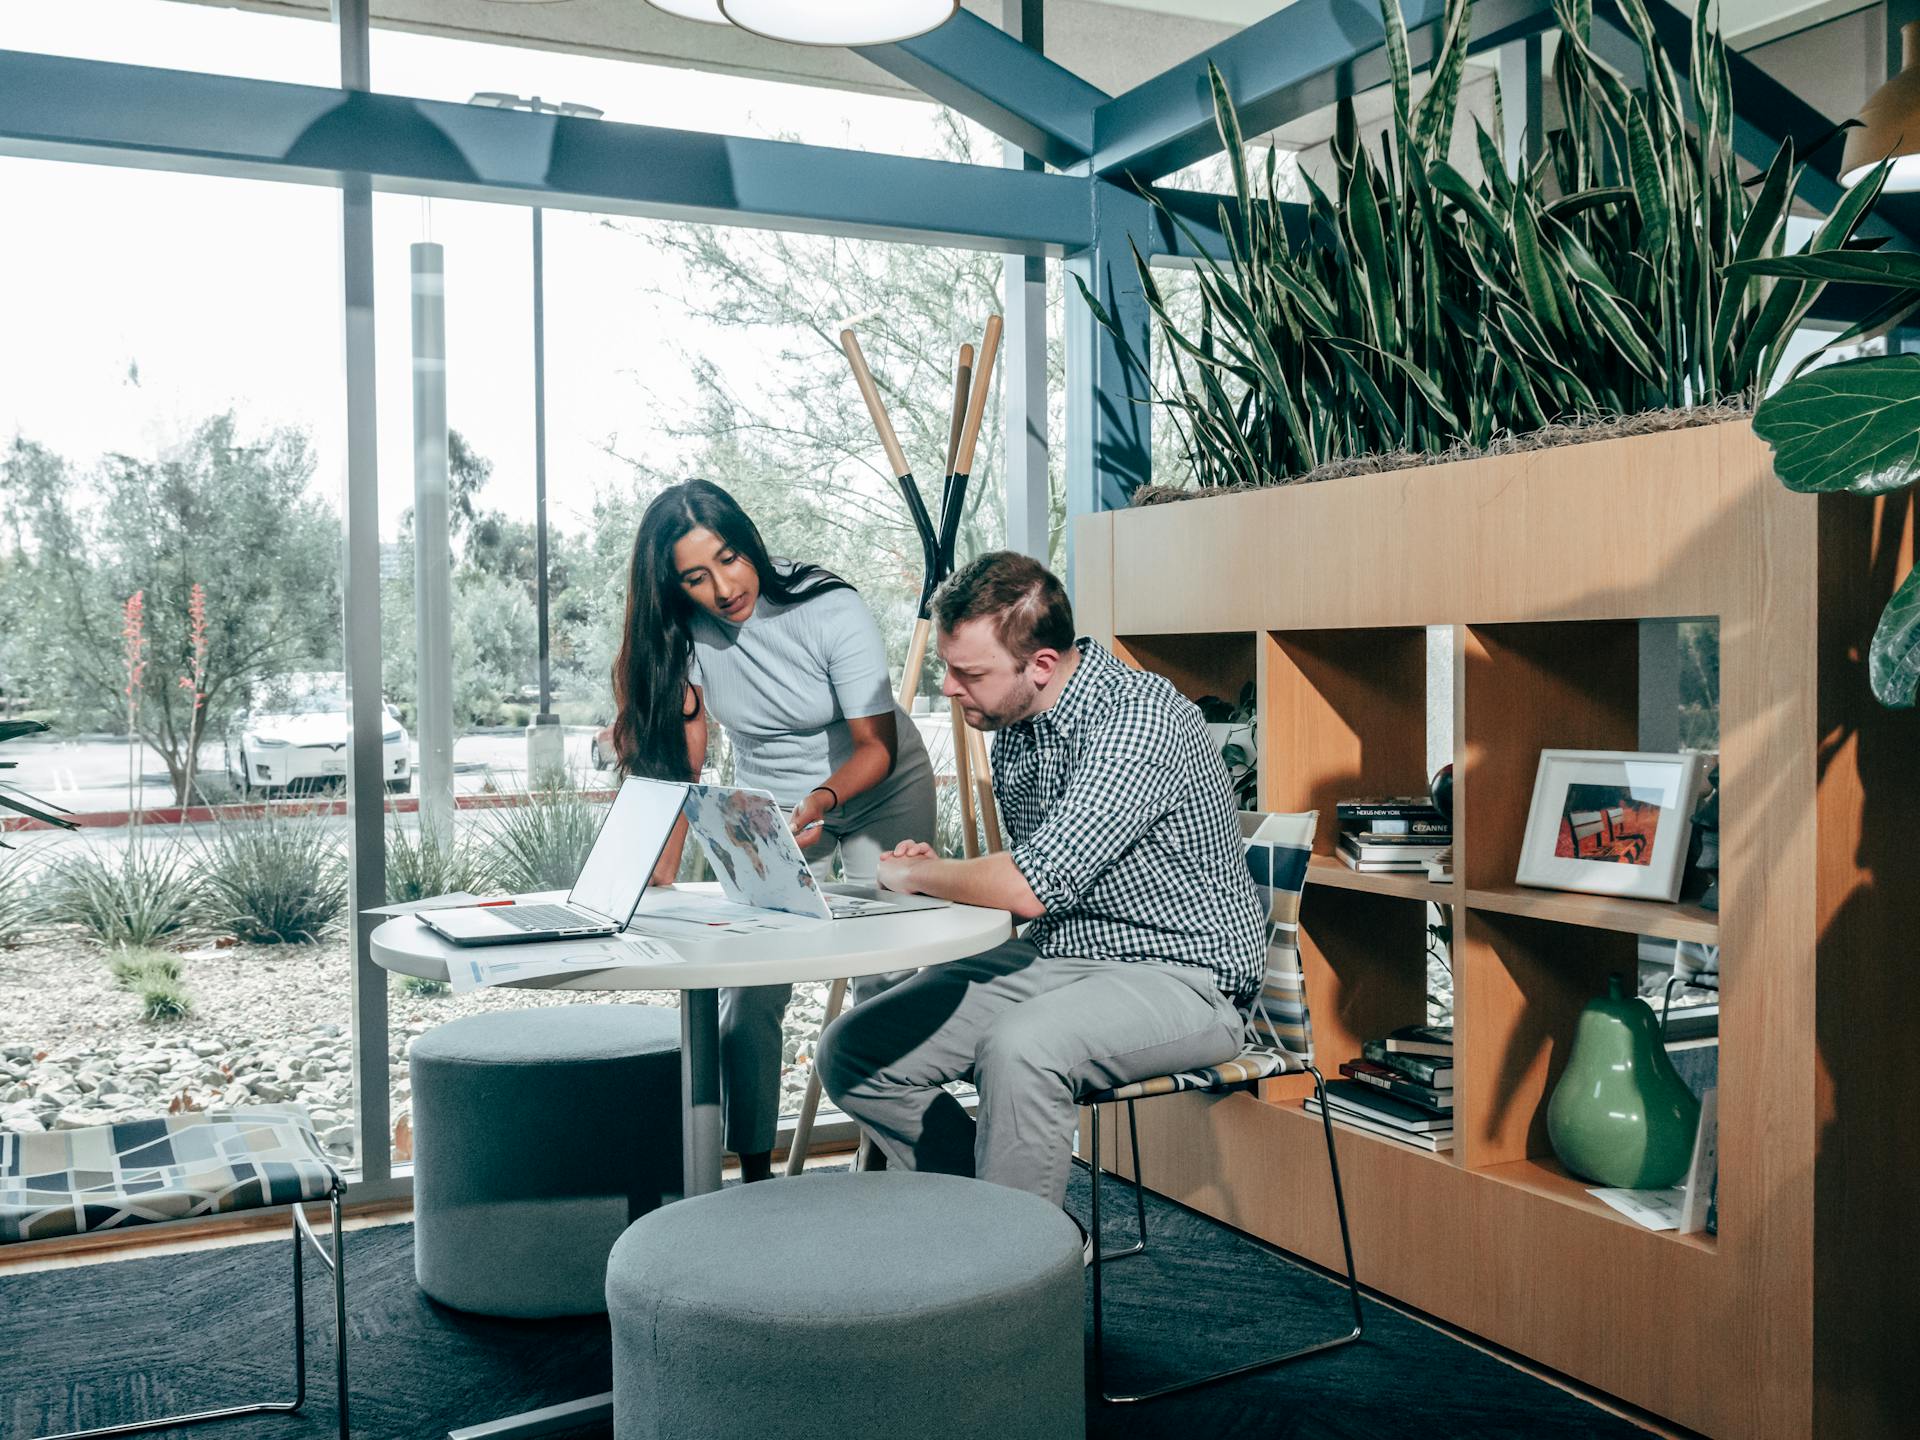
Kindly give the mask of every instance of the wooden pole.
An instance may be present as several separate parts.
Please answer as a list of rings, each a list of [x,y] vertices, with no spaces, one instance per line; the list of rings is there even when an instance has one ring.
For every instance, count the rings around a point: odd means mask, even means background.
[[[803,1170],[822,1094],[822,1087],[818,1070],[818,1044],[816,1040],[813,1062],[789,1149],[784,1173],[788,1176],[799,1175]],[[837,1018],[843,1008],[848,985],[846,978],[836,978],[831,984],[825,1007],[821,1033]]]
[[[953,750],[961,818],[963,851],[966,858],[977,858],[980,852],[976,832],[976,812],[972,781],[972,770],[968,739],[969,733],[958,699],[950,701],[950,710],[953,740]]]

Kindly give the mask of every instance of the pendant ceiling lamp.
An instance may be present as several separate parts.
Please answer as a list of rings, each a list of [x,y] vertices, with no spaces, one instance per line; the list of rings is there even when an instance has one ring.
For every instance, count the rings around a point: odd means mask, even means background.
[[[1890,191],[1920,191],[1920,21],[1902,26],[1902,66],[1900,72],[1874,93],[1859,113],[1860,125],[1848,131],[1842,157],[1842,182],[1851,186],[1883,160],[1893,160],[1885,188]]]
[[[843,47],[893,43],[924,34],[947,22],[959,8],[958,0],[648,0],[657,8],[681,17],[711,23],[726,23],[768,38],[796,44]]]
[[[655,8],[679,17],[711,24],[723,25],[729,23],[720,10],[718,0],[648,0]]]

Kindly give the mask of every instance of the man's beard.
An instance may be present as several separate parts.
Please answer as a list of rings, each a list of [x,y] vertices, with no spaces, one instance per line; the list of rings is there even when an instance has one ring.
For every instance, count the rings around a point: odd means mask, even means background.
[[[1023,674],[1021,678],[1022,688],[1009,695],[1002,707],[991,712],[982,710],[978,721],[972,722],[974,728],[983,732],[996,732],[1032,716],[1040,688]]]

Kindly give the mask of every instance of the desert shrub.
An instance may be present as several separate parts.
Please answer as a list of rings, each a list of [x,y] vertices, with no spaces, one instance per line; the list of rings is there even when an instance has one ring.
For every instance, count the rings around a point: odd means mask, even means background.
[[[36,919],[40,906],[30,878],[30,866],[22,851],[10,848],[0,851],[0,949],[17,944]]]
[[[564,785],[528,794],[523,803],[506,806],[491,813],[486,829],[487,856],[493,880],[503,891],[519,893],[570,888],[578,877],[606,812],[603,804],[587,799],[578,776],[571,776]]]
[[[118,988],[142,994],[146,986],[159,980],[176,981],[181,980],[181,967],[177,957],[167,952],[140,948],[113,950],[108,957],[108,967]]]
[[[50,920],[82,926],[99,943],[108,947],[150,948],[163,939],[190,930],[201,900],[200,882],[187,854],[173,841],[137,839],[122,848],[85,842],[50,858],[45,872],[46,914]]]
[[[450,842],[442,840],[436,832],[424,824],[411,833],[393,816],[387,829],[385,870],[387,898],[390,903],[408,902],[456,892],[485,893],[492,885],[488,852],[468,839],[457,835]]]
[[[339,845],[320,816],[273,817],[260,822],[225,822],[215,829],[204,854],[206,913],[210,922],[243,941],[256,944],[315,943],[341,916],[347,905],[346,873]]]
[[[187,1018],[193,1013],[193,1002],[181,982],[160,973],[138,984],[137,991],[141,1004],[142,1019],[151,1023],[173,1022]]]

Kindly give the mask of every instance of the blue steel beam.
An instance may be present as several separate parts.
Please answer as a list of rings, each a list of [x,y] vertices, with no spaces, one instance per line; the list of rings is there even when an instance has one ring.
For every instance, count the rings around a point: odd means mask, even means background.
[[[1074,285],[1069,287],[1066,317],[1066,496],[1069,525],[1079,515],[1127,506],[1133,490],[1150,479],[1149,315],[1128,240],[1145,252],[1150,245],[1151,210],[1139,194],[1099,180],[1091,184],[1093,247],[1067,259],[1069,273],[1083,283],[1119,328],[1119,336],[1097,321]]]
[[[1101,106],[1095,113],[1093,171],[1109,177],[1128,173],[1141,182],[1153,181],[1220,150],[1207,71],[1209,59],[1218,66],[1236,101],[1244,133],[1259,134],[1388,80],[1378,0],[1295,0],[1294,4]],[[1489,49],[1552,24],[1551,0],[1478,0],[1473,9],[1471,49]],[[1411,63],[1418,68],[1430,62],[1437,24],[1444,12],[1445,0],[1403,0]]]
[[[1150,259],[1161,258],[1174,262],[1192,262],[1204,256],[1224,263],[1230,258],[1221,220],[1222,206],[1237,241],[1245,238],[1238,199],[1233,195],[1161,188],[1156,192],[1162,204],[1180,220],[1181,226],[1156,210],[1152,217]],[[1297,247],[1305,242],[1307,235],[1307,206],[1291,202],[1279,202],[1276,207],[1291,243]]]
[[[1086,163],[1093,150],[1094,111],[1111,97],[994,25],[962,9],[951,20],[921,37],[891,45],[857,48],[857,53],[937,101],[959,111],[1026,152],[1061,170]]]
[[[1092,243],[1085,179],[481,107],[386,95],[0,51],[0,154],[337,186],[358,175],[381,191],[731,224],[1056,256]]]
[[[1837,137],[1814,155],[1805,154],[1808,146],[1833,132],[1837,122],[1809,104],[1747,57],[1729,50],[1728,59],[1735,108],[1734,151],[1742,160],[1762,170],[1772,161],[1782,141],[1791,137],[1805,166],[1798,193],[1800,199],[1823,213],[1830,213],[1845,191],[1839,180],[1841,144]],[[1635,86],[1645,82],[1640,52],[1615,0],[1595,0],[1593,41],[1596,52]],[[1691,16],[1661,2],[1646,6],[1656,38],[1673,67],[1690,106],[1689,66],[1692,49]],[[1900,247],[1920,250],[1920,194],[1884,193],[1864,230],[1889,235]]]

